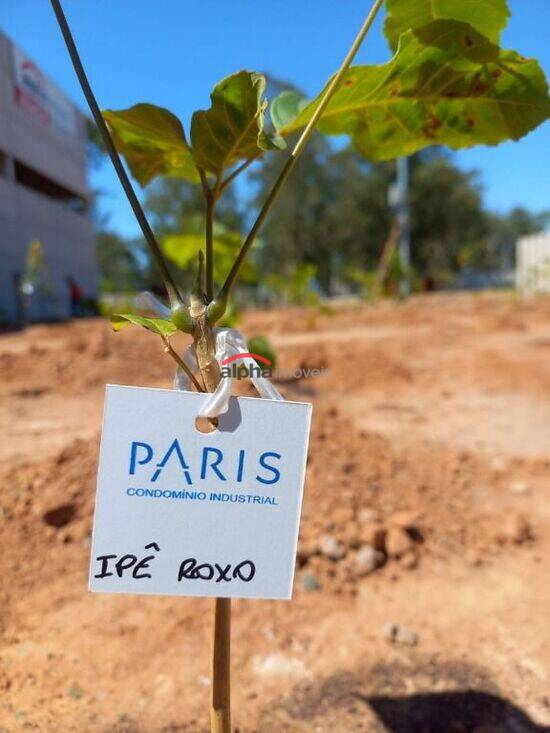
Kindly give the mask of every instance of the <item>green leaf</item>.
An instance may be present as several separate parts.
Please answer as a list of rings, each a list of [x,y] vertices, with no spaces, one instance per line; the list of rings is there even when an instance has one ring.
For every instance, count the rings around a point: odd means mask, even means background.
[[[162,243],[163,252],[169,260],[181,269],[185,269],[196,262],[198,251],[204,247],[205,237],[204,229],[199,228],[194,232],[189,232],[167,236]],[[213,245],[215,254],[214,261],[214,279],[221,283],[229,271],[240,249],[242,242],[242,234],[229,230],[221,224],[216,223],[214,227]],[[244,282],[255,282],[258,276],[257,269],[251,260],[246,260],[243,264],[243,269],[240,276]]]
[[[177,331],[177,328],[172,321],[165,319],[144,317],[132,314],[116,314],[110,317],[111,323],[114,330],[118,331],[129,325],[137,325],[145,328],[166,338],[169,337]]]
[[[177,117],[165,109],[154,105],[142,103],[121,111],[105,110],[102,113],[110,128],[117,150],[124,156],[131,171],[140,184],[145,185],[158,175],[177,177],[194,182],[199,182],[199,176],[181,123]]]
[[[253,159],[268,150],[280,150],[286,147],[285,142],[278,136],[265,130],[265,111],[268,103],[263,97],[266,84],[265,78],[262,74],[245,71],[240,71],[219,82],[214,88],[211,95],[211,107],[207,110],[197,111],[193,114],[191,128],[191,140],[196,164],[220,178],[224,169],[242,161]]]
[[[414,30],[423,27],[436,20],[452,20],[469,23],[473,28],[493,42],[498,43],[500,39],[500,33],[506,27],[510,14],[506,0],[386,0],[386,19],[384,29],[385,34],[393,50],[397,48],[400,35],[410,29]]]
[[[436,21],[424,27],[402,35],[397,53],[388,63],[378,66],[359,66],[350,68],[319,123],[319,130],[327,134],[349,134],[358,151],[372,160],[383,160],[411,154],[429,145],[447,145],[454,149],[465,148],[478,144],[495,145],[507,139],[518,140],[550,116],[550,103],[545,75],[535,60],[524,58],[514,51],[501,50],[467,24],[453,21]],[[318,103],[317,99],[279,132],[289,135],[306,125]]]

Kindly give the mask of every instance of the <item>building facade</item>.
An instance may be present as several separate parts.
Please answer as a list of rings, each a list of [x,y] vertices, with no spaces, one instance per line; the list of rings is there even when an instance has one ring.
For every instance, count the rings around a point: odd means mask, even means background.
[[[95,241],[90,208],[91,198],[86,175],[86,119],[74,104],[51,82],[19,47],[0,32],[0,322],[16,322],[22,320],[52,320],[69,317],[79,295],[92,298],[97,296],[98,276]],[[40,255],[37,272],[37,250]]]
[[[518,290],[529,293],[550,293],[550,233],[546,232],[535,233],[518,238],[516,245],[516,286]]]

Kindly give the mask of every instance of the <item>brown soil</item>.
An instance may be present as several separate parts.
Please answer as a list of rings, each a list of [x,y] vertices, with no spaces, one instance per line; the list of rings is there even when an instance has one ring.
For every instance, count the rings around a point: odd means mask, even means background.
[[[291,603],[234,601],[233,656],[234,729],[242,733],[329,733],[460,733],[550,731],[550,581],[548,561],[550,535],[548,430],[550,426],[550,299],[520,302],[509,295],[437,295],[411,299],[407,304],[339,305],[331,314],[297,310],[248,313],[240,327],[248,335],[267,333],[278,349],[281,367],[329,367],[328,375],[279,384],[287,398],[314,401],[314,417],[294,598]],[[169,386],[173,369],[153,335],[129,330],[115,336],[101,320],[38,327],[0,337],[0,424],[5,438],[0,445],[0,733],[23,731],[114,733],[207,733],[209,601],[201,599],[95,595],[87,593],[87,568],[103,390],[105,382]],[[357,557],[366,546],[377,546],[379,568],[361,573]],[[340,559],[328,557],[331,542]]]

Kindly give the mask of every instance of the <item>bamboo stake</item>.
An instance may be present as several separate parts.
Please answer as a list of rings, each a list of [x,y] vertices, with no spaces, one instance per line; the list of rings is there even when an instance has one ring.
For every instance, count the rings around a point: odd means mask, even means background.
[[[211,733],[231,733],[230,684],[230,667],[231,649],[230,645],[231,627],[231,598],[215,598],[212,604],[212,632],[211,655],[211,702],[210,709]]]
[[[211,615],[211,655],[210,659],[211,679],[210,710],[211,733],[231,733],[230,673],[231,653],[230,641],[231,633],[231,598],[216,598],[212,600]],[[221,378],[220,368],[215,358],[215,338],[211,328],[207,323],[204,303],[200,312],[201,306],[197,306],[197,312],[192,307],[192,314],[197,324],[193,335],[198,362],[207,392],[214,392]]]

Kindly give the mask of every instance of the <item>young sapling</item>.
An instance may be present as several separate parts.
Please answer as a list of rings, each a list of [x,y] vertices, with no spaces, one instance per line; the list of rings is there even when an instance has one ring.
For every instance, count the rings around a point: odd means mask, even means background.
[[[169,320],[120,313],[111,319],[116,330],[127,324],[139,325],[161,336],[165,351],[187,372],[197,390],[215,391],[220,379],[220,367],[215,357],[215,327],[225,313],[245,261],[258,234],[314,129],[329,135],[349,135],[355,148],[372,161],[403,157],[430,145],[446,145],[455,149],[519,139],[550,116],[547,82],[537,61],[499,47],[500,34],[510,16],[505,0],[479,1],[474,15],[461,0],[433,3],[415,0],[376,0],[338,70],[317,98],[309,102],[293,92],[283,92],[271,103],[271,123],[266,121],[265,77],[259,73],[242,70],[223,79],[212,90],[210,108],[193,113],[189,141],[180,120],[168,110],[143,102],[121,111],[100,111],[85,73],[59,0],[50,0],[81,86],[105,145],[165,285],[171,312]],[[200,185],[204,199],[204,250],[198,250],[196,287],[184,298],[167,266],[166,258],[149,225],[119,155],[123,155],[134,178],[143,186],[158,176],[178,177]],[[214,281],[216,207],[228,186],[253,163],[267,153],[285,155],[287,136],[299,136],[220,287]],[[216,599],[213,608],[211,730],[216,733],[230,732],[230,600]],[[395,54],[385,65],[351,65],[383,4],[386,10],[385,33]],[[200,374],[192,375],[169,341],[177,330],[192,335]]]

